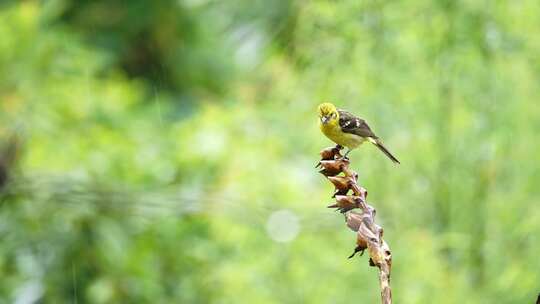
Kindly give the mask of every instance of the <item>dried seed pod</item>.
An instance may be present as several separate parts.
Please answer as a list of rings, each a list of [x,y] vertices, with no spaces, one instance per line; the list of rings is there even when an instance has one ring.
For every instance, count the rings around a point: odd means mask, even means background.
[[[355,256],[356,253],[360,252],[360,256],[362,256],[363,255],[365,250],[368,248],[367,244],[365,240],[359,237],[357,237],[356,247],[355,248],[353,253],[348,257],[349,259]]]
[[[326,176],[334,176],[342,172],[344,168],[348,165],[348,161],[344,159],[339,159],[335,160],[320,160],[319,164],[323,169],[318,172],[321,173]]]
[[[366,189],[364,187],[360,186],[359,188],[360,196],[363,199],[364,203],[367,198],[368,193]]]
[[[328,177],[327,177],[332,183],[335,187],[336,189],[341,190],[349,190],[350,188],[351,182],[351,178],[346,176],[330,176]]]
[[[336,147],[331,147],[323,149],[320,153],[322,161],[323,160],[333,160],[337,158],[341,158],[340,150],[344,148],[343,147],[339,145],[334,146]]]
[[[357,232],[359,229],[362,222],[362,214],[352,211],[353,212],[348,212],[345,216],[347,225],[352,231]]]
[[[326,176],[334,176],[340,173],[342,169],[342,165],[338,162],[335,160],[323,160],[319,163],[322,168],[323,169],[318,172]]]
[[[347,195],[348,191],[350,190],[348,189],[339,190],[341,189],[335,189],[335,190],[332,196],[333,198],[338,195]]]
[[[337,195],[335,196],[337,204],[336,203],[332,205],[328,206],[328,208],[336,208],[342,213],[344,213],[353,209],[358,208],[358,204],[357,199],[359,199],[360,198],[353,196],[341,195]]]

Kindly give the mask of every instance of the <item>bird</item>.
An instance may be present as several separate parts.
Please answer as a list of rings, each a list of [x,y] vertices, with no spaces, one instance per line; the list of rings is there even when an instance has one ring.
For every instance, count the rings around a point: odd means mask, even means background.
[[[318,105],[319,127],[323,134],[339,146],[345,147],[348,149],[343,158],[347,158],[347,156],[351,151],[367,141],[371,142],[373,144],[396,164],[400,164],[399,160],[385,147],[379,137],[375,135],[366,122],[366,121],[344,110],[338,109],[331,103],[326,102]]]

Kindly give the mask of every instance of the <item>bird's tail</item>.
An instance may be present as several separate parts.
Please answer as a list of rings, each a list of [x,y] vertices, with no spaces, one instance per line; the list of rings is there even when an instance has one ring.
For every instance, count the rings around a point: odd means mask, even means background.
[[[389,158],[395,163],[398,164],[400,164],[399,160],[394,156],[389,151],[382,143],[379,139],[373,138],[370,137],[369,140],[371,142],[379,149]]]

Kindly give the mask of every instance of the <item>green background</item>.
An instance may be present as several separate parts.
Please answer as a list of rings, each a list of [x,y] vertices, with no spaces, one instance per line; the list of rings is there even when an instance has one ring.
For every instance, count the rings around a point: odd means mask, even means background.
[[[313,168],[320,149],[332,145],[317,128],[316,105],[325,100],[364,117],[402,164],[396,167],[374,147],[366,145],[351,153],[352,167],[358,171],[393,252],[392,286],[395,303],[533,303],[540,290],[540,103],[540,5],[538,1],[241,1],[141,1],[26,1],[1,1],[0,14],[0,303],[377,303],[379,299],[377,268],[368,267],[366,255],[347,260],[355,245],[355,235],[344,224],[343,217],[327,208],[333,187]]]

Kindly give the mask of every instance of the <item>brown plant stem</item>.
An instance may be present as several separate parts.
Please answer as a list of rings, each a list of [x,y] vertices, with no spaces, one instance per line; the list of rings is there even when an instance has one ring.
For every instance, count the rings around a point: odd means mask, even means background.
[[[327,177],[330,182],[334,185],[335,189],[333,196],[337,202],[327,207],[334,208],[345,214],[347,226],[357,234],[356,246],[353,253],[349,258],[351,258],[359,251],[361,256],[367,248],[370,257],[369,261],[369,265],[378,267],[379,271],[379,279],[382,304],[392,304],[390,281],[391,266],[392,260],[391,251],[389,245],[383,240],[383,229],[375,223],[376,209],[367,203],[367,190],[357,183],[358,174],[349,168],[350,163],[348,159],[342,157],[340,153],[340,147],[332,147],[322,150],[320,154],[322,159],[317,166],[322,168],[319,172]],[[361,213],[355,212],[350,210],[360,208]],[[352,195],[347,194],[351,191]]]

